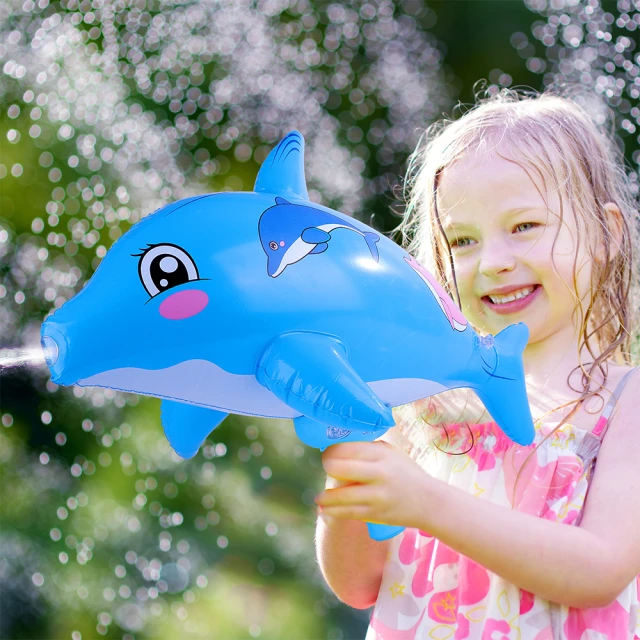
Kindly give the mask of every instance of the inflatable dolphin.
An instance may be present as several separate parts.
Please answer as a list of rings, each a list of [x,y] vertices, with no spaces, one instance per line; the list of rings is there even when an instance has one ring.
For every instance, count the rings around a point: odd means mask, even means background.
[[[400,247],[361,222],[309,201],[304,176],[302,135],[293,131],[272,151],[259,171],[254,192],[220,193],[188,198],[164,207],[140,221],[112,246],[86,287],[44,322],[41,333],[43,351],[54,382],[63,385],[98,386],[162,398],[162,423],[171,446],[183,458],[193,457],[208,435],[229,413],[291,419],[302,442],[321,449],[341,440],[375,440],[394,424],[391,408],[453,388],[472,387],[500,428],[513,440],[523,445],[532,443],[534,432],[525,386],[521,355],[529,337],[525,324],[512,325],[494,337],[480,338],[436,280]],[[402,529],[369,526],[372,537],[384,540]]]

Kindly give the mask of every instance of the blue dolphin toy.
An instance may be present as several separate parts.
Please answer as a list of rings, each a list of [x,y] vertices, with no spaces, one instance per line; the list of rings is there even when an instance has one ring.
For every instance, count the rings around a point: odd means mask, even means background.
[[[304,175],[302,135],[292,131],[273,150],[260,169],[253,192],[219,193],[187,198],[157,210],[135,225],[113,245],[86,286],[42,324],[41,342],[53,381],[61,385],[98,386],[162,398],[162,423],[171,446],[183,458],[193,457],[212,430],[230,413],[293,419],[297,436],[308,445],[322,449],[336,442],[375,440],[394,425],[392,408],[453,388],[472,388],[501,429],[513,440],[525,446],[533,441],[534,432],[524,381],[522,353],[529,337],[526,324],[511,325],[494,337],[480,338],[436,280],[398,245],[357,220],[309,201]],[[369,523],[370,536],[380,541],[398,534],[403,528]]]

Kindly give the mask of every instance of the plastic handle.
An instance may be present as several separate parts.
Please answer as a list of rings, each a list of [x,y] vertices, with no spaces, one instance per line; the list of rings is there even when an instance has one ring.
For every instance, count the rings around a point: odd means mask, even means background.
[[[367,523],[368,530],[370,538],[377,541],[383,541],[394,537],[404,531],[405,527],[401,526],[372,523]]]

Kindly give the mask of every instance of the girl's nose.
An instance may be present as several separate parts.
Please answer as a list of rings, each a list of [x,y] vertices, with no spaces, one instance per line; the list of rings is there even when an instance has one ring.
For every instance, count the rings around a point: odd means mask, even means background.
[[[516,261],[516,257],[507,242],[498,241],[486,243],[482,250],[478,269],[481,274],[489,276],[497,274],[503,271],[512,271],[515,267]]]

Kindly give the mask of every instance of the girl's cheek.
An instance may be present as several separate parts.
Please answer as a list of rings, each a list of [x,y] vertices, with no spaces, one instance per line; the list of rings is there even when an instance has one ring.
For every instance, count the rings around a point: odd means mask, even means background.
[[[205,309],[209,301],[208,295],[204,291],[198,290],[185,290],[173,294],[165,299],[161,304],[159,308],[159,312],[162,317],[171,320],[180,320],[189,318],[196,315]]]

